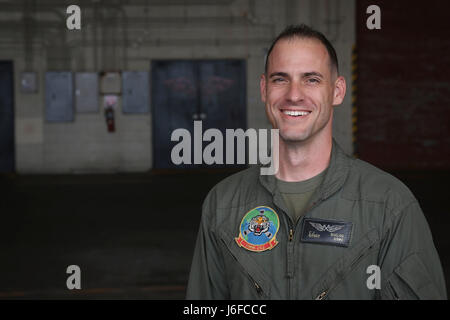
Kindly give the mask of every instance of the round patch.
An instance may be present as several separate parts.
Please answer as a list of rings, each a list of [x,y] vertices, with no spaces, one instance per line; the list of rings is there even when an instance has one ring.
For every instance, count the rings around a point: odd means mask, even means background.
[[[256,252],[260,252],[271,249],[278,244],[276,237],[279,227],[279,218],[276,212],[272,208],[265,206],[260,206],[251,210],[245,214],[240,224],[239,237],[235,238],[236,243],[241,247],[243,247],[248,250]]]

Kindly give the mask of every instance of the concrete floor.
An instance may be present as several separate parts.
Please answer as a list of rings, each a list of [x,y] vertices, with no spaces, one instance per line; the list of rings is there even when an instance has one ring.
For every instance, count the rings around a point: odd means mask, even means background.
[[[233,172],[229,171],[213,172],[203,172],[94,175],[32,175],[28,176],[0,175],[0,188],[2,196],[0,204],[0,299],[60,298],[65,299],[183,299],[200,217],[202,201],[211,187]],[[419,200],[432,230],[445,272],[448,288],[450,284],[450,240],[447,229],[450,225],[450,204],[447,200],[446,182],[450,176],[450,172],[404,172],[394,174],[408,185]],[[81,268],[81,290],[67,290],[66,285],[66,267],[74,264]]]

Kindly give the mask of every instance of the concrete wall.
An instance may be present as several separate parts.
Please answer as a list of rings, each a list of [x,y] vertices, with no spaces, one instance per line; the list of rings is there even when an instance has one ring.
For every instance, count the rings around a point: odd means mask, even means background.
[[[239,58],[247,60],[247,116],[249,128],[269,128],[259,93],[259,77],[263,71],[264,57],[272,39],[289,23],[308,23],[328,35],[337,49],[341,71],[348,81],[348,93],[343,105],[335,110],[334,135],[348,153],[352,153],[350,93],[351,49],[355,41],[354,12],[354,0],[276,0],[242,0],[144,1],[132,0],[123,5],[104,4],[100,1],[73,1],[69,4],[78,4],[82,11],[81,31],[69,31],[66,27],[66,6],[55,0],[41,0],[35,5],[30,1],[18,1],[0,4],[0,59],[14,61],[15,77],[15,124],[16,170],[20,173],[130,172],[150,170],[152,162],[151,114],[135,115],[125,115],[120,112],[120,105],[116,112],[116,133],[108,134],[102,110],[93,114],[75,114],[75,121],[71,123],[47,123],[44,117],[44,77],[46,71],[88,71],[131,70],[150,71],[151,59],[169,58],[178,59]],[[37,93],[29,94],[21,93],[19,79],[22,71],[34,71],[38,73],[39,89]]]

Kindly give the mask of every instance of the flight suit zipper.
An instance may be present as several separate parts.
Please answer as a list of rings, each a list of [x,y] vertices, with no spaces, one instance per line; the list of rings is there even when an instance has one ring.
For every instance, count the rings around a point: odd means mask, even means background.
[[[294,258],[295,247],[294,236],[296,229],[302,222],[303,218],[319,201],[313,203],[306,209],[302,218],[298,220],[295,226],[295,228],[289,216],[286,214],[288,229],[289,231],[287,247],[287,266],[288,288],[288,299],[290,299],[294,296],[293,289],[293,282],[295,281],[294,276],[295,272],[294,267],[295,263]]]
[[[255,289],[257,293],[260,298],[264,297],[266,295],[263,289],[254,279],[237,258],[227,244],[227,242],[223,238],[221,239],[228,251],[233,257],[241,266],[248,279],[249,279]]]
[[[399,296],[394,288],[394,287],[391,282],[388,281],[388,284],[392,295],[394,300],[400,300]]]
[[[357,266],[359,262],[371,252],[374,247],[374,245],[372,244],[360,254],[359,254],[357,258],[354,259],[348,268],[345,272],[341,277],[338,277],[337,281],[334,281],[332,285],[331,285],[325,290],[320,293],[316,296],[315,300],[323,300],[328,296],[329,292],[335,288],[338,284],[346,278],[348,274],[350,274],[353,269]]]
[[[287,217],[288,221],[289,237],[289,242],[292,242],[294,238],[294,233],[296,229],[303,219],[303,217],[319,202],[314,202],[316,203],[312,203],[305,211],[303,216],[297,222],[296,226],[294,227],[291,221],[289,216]]]
[[[317,202],[312,203],[304,212],[300,219],[298,220],[296,225],[295,228],[299,228],[297,227],[302,224],[303,219],[312,209],[320,201],[315,201]],[[295,229],[291,228],[290,233],[290,240],[292,241],[294,237],[294,230]],[[292,281],[294,281],[294,275],[292,278]],[[289,286],[290,288],[288,289],[291,289],[291,286]],[[293,293],[292,293],[293,296],[295,294]],[[291,296],[291,292],[290,295]],[[293,251],[294,253],[294,250]]]
[[[322,300],[327,296],[328,292],[328,290],[326,290],[322,292],[314,299],[317,300]]]
[[[259,286],[257,282],[253,280],[253,283],[259,296],[262,296],[263,295],[263,291],[261,287]]]
[[[288,299],[291,299],[292,294],[291,292],[293,287],[292,283],[294,276],[294,272],[293,268],[294,264],[294,245],[295,243],[293,242],[294,236],[294,228],[292,223],[290,217],[286,217],[288,218],[288,227],[289,231],[287,247],[287,266],[288,288]]]
[[[255,281],[251,275],[247,273],[247,275],[250,280],[255,288],[257,293],[259,297],[262,297],[264,293],[263,290],[259,284]]]

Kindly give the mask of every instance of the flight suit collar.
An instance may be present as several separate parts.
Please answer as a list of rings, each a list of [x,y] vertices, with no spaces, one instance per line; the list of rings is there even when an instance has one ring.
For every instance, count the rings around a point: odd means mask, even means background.
[[[331,196],[341,188],[345,182],[350,168],[351,158],[345,154],[345,153],[335,140],[333,137],[330,162],[322,182],[317,191],[313,196],[310,203],[315,203]],[[260,175],[259,180],[263,187],[267,189],[272,195],[275,204],[284,210],[286,209],[280,193],[278,190],[275,175]]]

